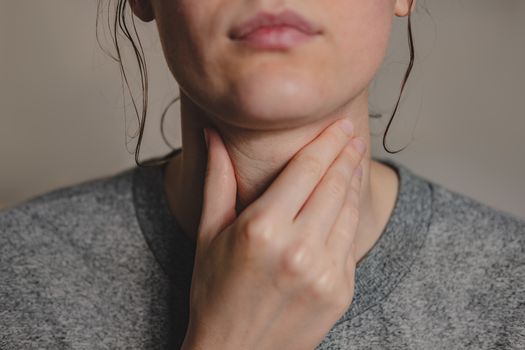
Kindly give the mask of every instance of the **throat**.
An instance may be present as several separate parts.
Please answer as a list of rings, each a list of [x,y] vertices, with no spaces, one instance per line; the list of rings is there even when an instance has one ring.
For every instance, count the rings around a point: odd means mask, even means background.
[[[363,214],[359,221],[358,227],[355,240],[356,250],[356,261],[358,265],[365,256],[369,253],[385,231],[394,209],[399,193],[399,186],[400,180],[396,170],[385,164],[372,159],[369,168],[370,174],[369,179],[370,202],[368,211],[362,211]]]

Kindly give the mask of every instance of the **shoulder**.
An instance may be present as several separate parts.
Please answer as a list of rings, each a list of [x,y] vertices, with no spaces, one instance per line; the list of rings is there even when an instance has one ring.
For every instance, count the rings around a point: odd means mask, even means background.
[[[0,269],[15,265],[17,261],[25,266],[32,260],[39,259],[39,267],[45,260],[54,260],[59,256],[94,253],[113,243],[123,235],[136,229],[136,218],[132,191],[134,169],[127,169],[112,175],[93,179],[73,185],[56,189],[33,197],[23,202],[0,211]]]
[[[0,211],[0,270],[12,268],[14,266],[28,266],[33,261],[38,261],[38,266],[42,266],[45,261],[51,262],[68,254],[84,254],[102,248],[102,243],[111,239],[111,235],[115,235],[133,225],[135,218],[132,194],[132,186],[133,170],[129,169],[113,175],[89,180],[84,182],[53,190],[33,197],[23,202]]]
[[[525,249],[525,219],[495,207],[454,190],[433,182],[429,182],[433,192],[432,219],[433,230],[439,233],[445,240],[471,242],[473,247],[482,248],[488,252],[493,252],[520,249]]]
[[[56,189],[40,195],[35,196],[23,202],[0,211],[0,247],[14,247],[26,244],[36,245],[58,239],[69,238],[77,234],[80,239],[84,240],[88,238],[82,235],[101,224],[105,225],[123,218],[118,216],[126,215],[132,211],[132,170],[128,169],[113,175],[94,179],[73,185]]]
[[[154,257],[150,254],[136,218],[133,194],[134,169],[128,169],[117,174],[58,189],[38,196],[0,212],[0,310],[0,338],[7,349],[17,349],[20,341],[30,339],[40,346],[46,348],[59,348],[69,341],[80,343],[90,343],[97,337],[104,336],[115,341],[120,337],[137,340],[141,335],[140,328],[146,326],[139,316],[147,312],[148,304],[142,294],[150,288],[143,281],[150,279],[160,280]]]
[[[113,259],[109,253],[117,246],[123,251],[139,237],[136,231],[131,187],[132,173],[128,170],[112,176],[90,180],[85,182],[57,189],[34,197],[16,205],[0,211],[0,274],[3,280],[8,282],[5,287],[0,289],[0,304],[26,297],[34,291],[42,292],[51,286],[60,286],[64,283],[77,281],[96,270],[100,264],[107,264]],[[33,295],[37,300],[44,295]]]
[[[509,344],[522,344],[524,334],[525,278],[525,220],[481,201],[438,184],[431,183],[433,195],[432,216],[423,250],[419,262],[420,267],[418,275],[421,279],[426,281],[421,288],[437,303],[437,299],[445,301],[443,308],[448,310],[449,317],[468,323],[469,318],[478,320],[475,325],[471,324],[481,334],[488,334],[495,331],[499,332],[498,336]],[[431,282],[427,276],[432,276]]]
[[[498,306],[499,310],[505,310],[520,305],[518,295],[523,295],[525,283],[525,220],[481,201],[438,184],[431,183],[433,195],[432,215],[422,256],[422,262],[436,278],[445,284],[452,283],[451,290],[465,289],[470,298],[476,296],[478,305],[485,305],[488,311],[491,305],[497,303],[497,298],[505,298],[507,304]]]

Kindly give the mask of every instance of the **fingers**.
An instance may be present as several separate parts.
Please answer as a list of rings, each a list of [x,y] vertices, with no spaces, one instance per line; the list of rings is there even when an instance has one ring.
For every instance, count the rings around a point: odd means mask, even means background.
[[[363,156],[364,150],[361,154],[354,145],[355,138],[343,150],[327,171],[296,219],[296,224],[301,228],[298,230],[306,235],[312,235],[312,238],[321,244],[325,242],[335,223],[340,214],[349,190],[352,178]],[[364,140],[360,136],[358,139]]]
[[[355,249],[354,240],[359,220],[359,201],[361,192],[362,174],[360,176],[356,171],[352,178],[349,191],[348,192],[344,203],[339,213],[339,215],[332,229],[327,237],[326,242],[327,251],[331,252],[338,260],[338,264],[341,266],[347,266],[351,254],[355,254]],[[353,256],[354,260],[357,257]]]
[[[313,141],[306,146],[297,153],[270,186],[252,205],[270,209],[274,215],[284,218],[288,218],[292,222],[319,181],[330,165],[348,142],[353,133],[353,129],[349,128],[342,128],[343,122],[348,121],[345,117],[343,120],[339,120],[328,127]]]
[[[214,129],[206,128],[208,132],[208,154],[203,197],[203,207],[199,226],[198,243],[208,242],[219,232],[220,232],[235,219],[236,215],[235,207],[237,186],[234,173],[233,167],[227,151],[220,136]]]

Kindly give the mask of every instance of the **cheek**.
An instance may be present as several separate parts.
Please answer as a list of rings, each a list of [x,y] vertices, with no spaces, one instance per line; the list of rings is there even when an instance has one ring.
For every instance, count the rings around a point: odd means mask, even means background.
[[[345,76],[352,87],[358,90],[365,88],[371,80],[382,62],[388,46],[393,18],[393,7],[387,4],[386,0],[370,0],[364,1],[358,0],[348,2],[346,7],[337,18],[337,28],[334,28],[334,47],[337,52],[334,57],[335,61],[334,66],[338,68],[339,74]]]
[[[187,86],[187,82],[200,81],[208,69],[209,57],[217,40],[218,33],[214,33],[215,24],[211,23],[222,15],[215,10],[221,6],[217,0],[196,1],[192,0],[159,0],[158,8],[156,12],[160,14],[157,18],[157,24],[164,54],[168,65],[174,77],[181,87]]]

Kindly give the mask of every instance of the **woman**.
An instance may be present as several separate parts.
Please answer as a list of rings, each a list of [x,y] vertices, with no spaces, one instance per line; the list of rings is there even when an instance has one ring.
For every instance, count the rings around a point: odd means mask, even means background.
[[[144,21],[156,20],[167,63],[181,90],[182,147],[171,153],[163,165],[132,168],[117,175],[50,192],[0,213],[1,289],[0,345],[1,349],[315,349],[442,349],[516,349],[525,347],[525,320],[524,221],[417,176],[399,163],[371,159],[369,151],[367,88],[384,57],[394,16],[408,17],[416,4],[408,0],[331,1],[328,7],[325,2],[289,2],[128,0],[133,13]]]

